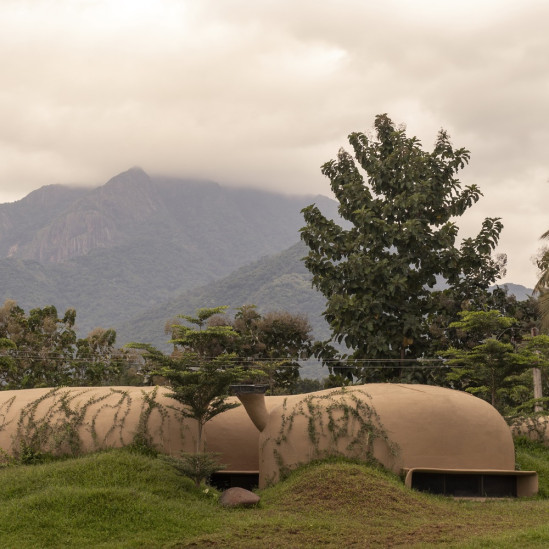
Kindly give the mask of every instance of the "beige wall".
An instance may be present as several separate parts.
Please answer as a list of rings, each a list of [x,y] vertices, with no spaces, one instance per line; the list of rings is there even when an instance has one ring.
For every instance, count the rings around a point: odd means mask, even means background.
[[[431,386],[391,384],[371,384],[340,390],[330,390],[287,398],[285,406],[279,405],[271,410],[268,423],[260,437],[260,481],[262,485],[278,480],[281,469],[291,468],[316,458],[332,454],[340,454],[365,459],[370,448],[374,457],[391,470],[400,473],[402,469],[418,467],[449,469],[514,470],[514,446],[509,428],[498,412],[489,404],[467,393]],[[362,425],[351,417],[346,423],[341,420],[345,406],[357,408],[353,397],[376,411],[377,415],[371,418],[372,428],[385,433],[388,440],[379,435],[369,448],[359,444],[349,447]],[[329,428],[328,411],[330,407],[337,412],[335,418],[341,433],[345,427],[348,431],[336,440]],[[317,441],[313,442],[309,428],[315,416]],[[292,427],[288,427],[292,416]]]
[[[497,411],[486,402],[466,393],[433,386],[390,384],[372,384],[288,397],[265,397],[266,410],[260,425],[267,424],[260,434],[242,406],[219,415],[205,426],[206,450],[220,453],[228,471],[260,471],[260,483],[276,482],[284,468],[292,468],[316,458],[335,453],[364,459],[370,449],[376,459],[397,473],[403,469],[418,468],[504,470],[514,470],[514,446],[509,428]],[[197,423],[180,417],[174,409],[179,404],[166,396],[168,389],[147,387],[114,387],[110,388],[81,388],[39,389],[0,392],[0,447],[10,453],[16,451],[21,438],[32,434],[32,423],[52,426],[60,431],[68,421],[64,407],[82,415],[81,424],[75,423],[83,452],[130,444],[146,418],[147,400],[157,391],[154,406],[147,420],[146,432],[160,451],[176,456],[181,450],[193,451]]]
[[[147,397],[151,399],[156,390],[155,404],[147,420],[146,431],[152,442],[161,451],[175,456],[181,451],[193,452],[195,448],[196,422],[180,416],[176,411],[180,404],[165,395],[170,391],[163,387],[107,387],[89,388],[34,389],[13,391],[0,391],[0,448],[11,454],[17,452],[21,439],[30,439],[44,423],[56,431],[49,438],[59,438],[71,417],[81,443],[80,448],[83,453],[131,444],[139,430],[140,420],[144,420],[148,408]],[[239,406],[215,418],[206,425],[205,437],[206,450],[221,453],[223,462],[228,470],[243,471],[258,471],[259,433],[246,413],[243,407]],[[59,453],[72,451],[69,444],[59,444],[51,440],[44,440],[43,450]],[[75,414],[83,414],[81,423],[74,422]],[[64,408],[76,413],[69,417]],[[239,402],[233,396],[230,401]],[[22,413],[25,418],[21,424]]]

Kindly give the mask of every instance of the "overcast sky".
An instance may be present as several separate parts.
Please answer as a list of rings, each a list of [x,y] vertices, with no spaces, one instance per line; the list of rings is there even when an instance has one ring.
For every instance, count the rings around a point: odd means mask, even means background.
[[[16,201],[41,185],[56,183],[98,186],[119,172],[138,165],[151,174],[197,176],[228,185],[260,187],[283,192],[329,194],[329,183],[320,173],[320,165],[335,156],[351,131],[370,131],[376,114],[386,113],[430,149],[441,126],[450,132],[454,146],[469,148],[473,158],[460,179],[465,183],[478,183],[485,196],[460,223],[464,234],[473,235],[484,216],[500,216],[505,226],[499,251],[509,254],[507,281],[533,286],[537,272],[531,260],[540,246],[539,235],[549,228],[548,202],[549,192],[549,2],[538,0],[387,0],[383,2],[363,0],[4,0],[0,1],[0,202]]]

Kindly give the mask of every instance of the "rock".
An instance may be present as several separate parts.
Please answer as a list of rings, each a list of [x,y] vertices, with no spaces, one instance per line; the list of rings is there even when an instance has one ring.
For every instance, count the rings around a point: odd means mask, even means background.
[[[251,491],[238,487],[232,487],[222,493],[219,500],[220,505],[227,507],[237,507],[241,506],[248,507],[256,505],[260,502],[260,497]]]

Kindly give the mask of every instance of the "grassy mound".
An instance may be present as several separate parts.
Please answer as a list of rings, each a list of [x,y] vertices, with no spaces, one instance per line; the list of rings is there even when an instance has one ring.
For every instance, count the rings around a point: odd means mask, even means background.
[[[266,493],[265,499],[278,507],[295,510],[314,507],[318,511],[330,511],[335,509],[348,515],[376,513],[386,515],[408,513],[419,507],[424,511],[431,507],[432,498],[423,501],[421,495],[406,489],[400,480],[385,471],[379,470],[357,463],[336,459],[308,465]]]
[[[538,472],[539,484],[539,497],[545,498],[549,498],[549,448],[546,447],[539,443],[531,441],[524,437],[521,437],[515,440],[516,454],[516,463],[520,470],[533,470]]]
[[[194,488],[193,483],[179,476],[164,461],[119,450],[43,465],[13,467],[0,470],[0,548],[96,547],[102,548],[157,547],[281,548],[430,546],[439,545],[462,547],[544,547],[549,545],[549,499],[538,499],[479,502],[459,501],[410,491],[393,475],[367,465],[335,460],[308,465],[292,473],[288,479],[261,492],[261,506],[251,509],[222,509],[210,495]],[[545,471],[549,472],[549,451],[538,446],[518,445],[517,459],[524,470],[532,459]],[[541,482],[542,491],[548,492],[545,472]]]
[[[32,466],[23,466],[2,470],[0,476],[0,547],[156,547],[175,538],[193,536],[209,530],[208,523],[215,514],[216,509],[191,482],[177,475],[159,460],[123,451],[112,451],[70,460]]]

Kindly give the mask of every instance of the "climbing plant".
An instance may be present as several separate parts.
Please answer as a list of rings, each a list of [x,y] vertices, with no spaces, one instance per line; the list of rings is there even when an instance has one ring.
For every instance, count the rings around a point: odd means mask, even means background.
[[[306,423],[306,435],[310,443],[312,460],[337,455],[341,455],[368,461],[374,461],[374,446],[377,440],[383,444],[390,455],[394,456],[398,455],[398,446],[390,440],[371,401],[370,395],[365,390],[351,390],[342,388],[323,395],[311,394],[295,403],[289,410],[288,399],[284,400],[279,430],[274,437],[267,437],[263,442],[263,450],[270,444],[273,448],[273,454],[279,470],[279,475],[283,477],[289,472],[289,467],[284,458],[286,445],[290,444],[289,437],[298,418],[303,418]]]

